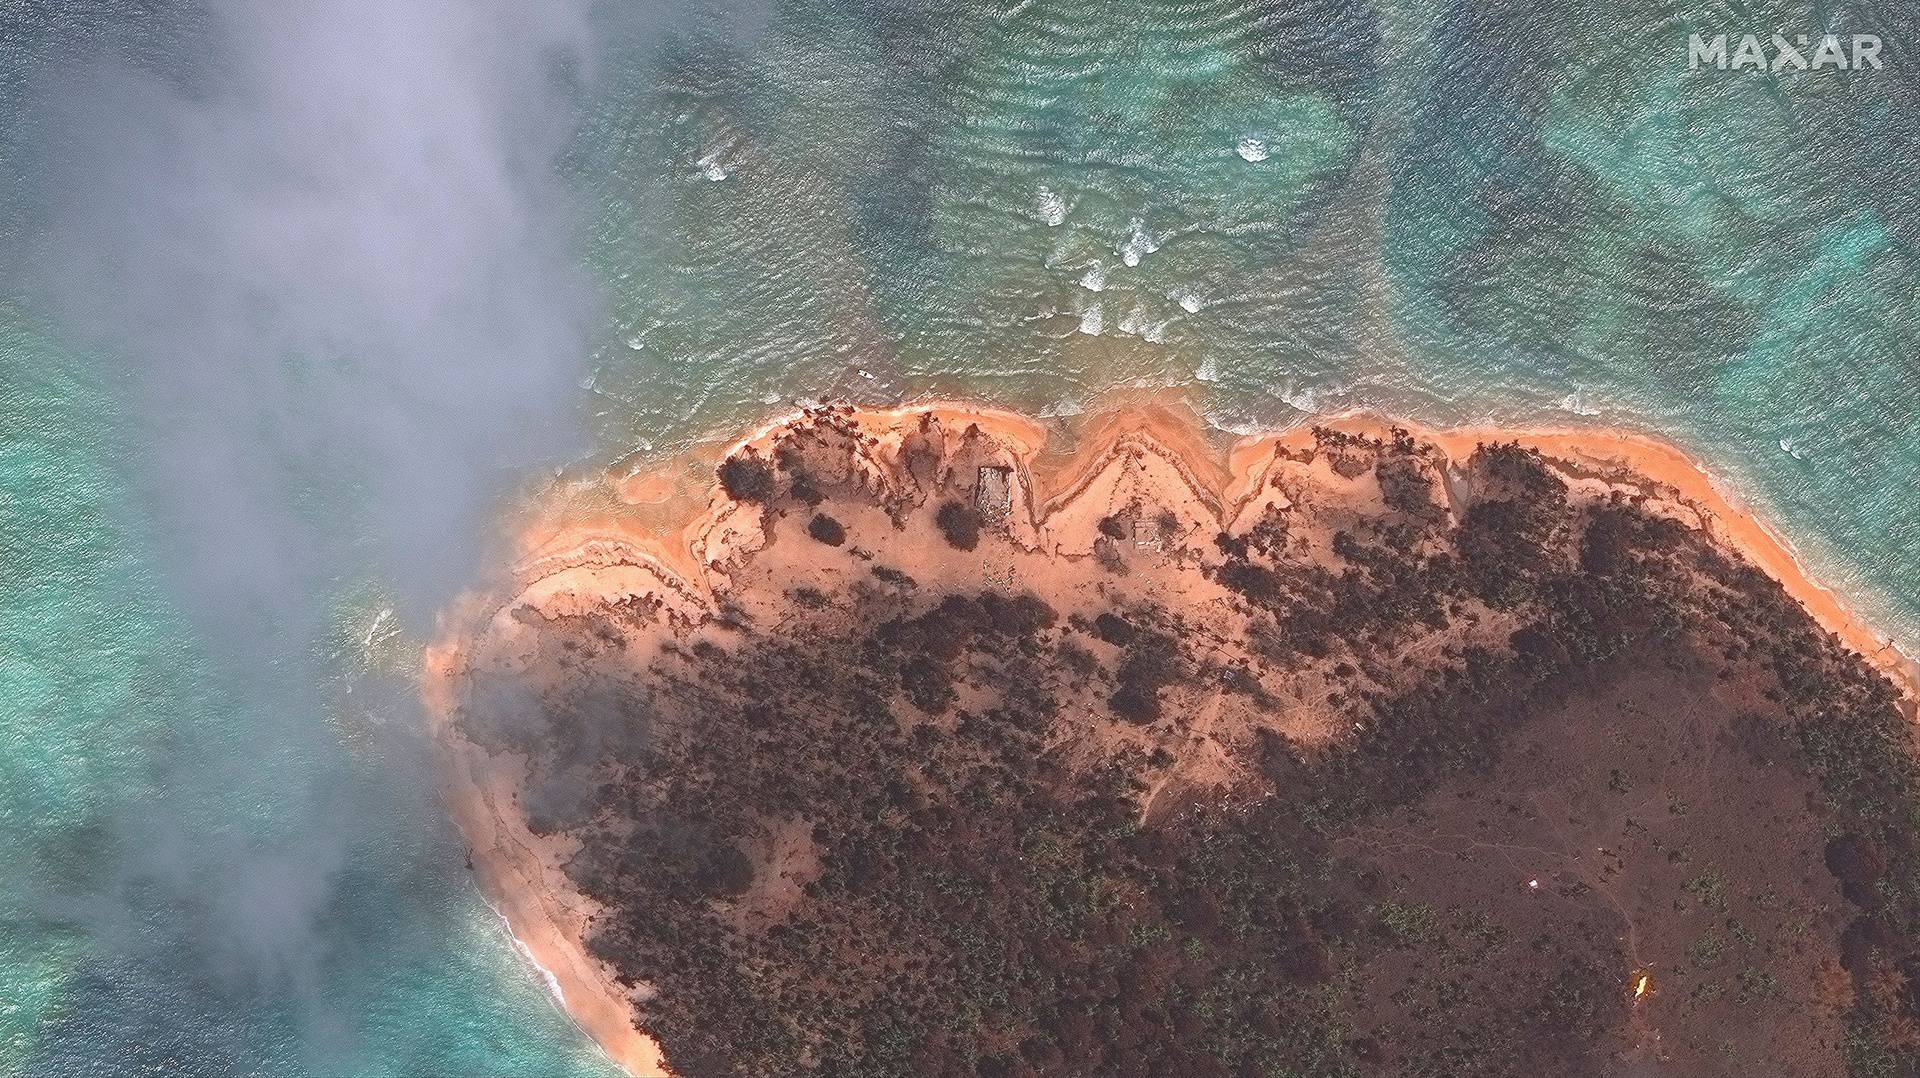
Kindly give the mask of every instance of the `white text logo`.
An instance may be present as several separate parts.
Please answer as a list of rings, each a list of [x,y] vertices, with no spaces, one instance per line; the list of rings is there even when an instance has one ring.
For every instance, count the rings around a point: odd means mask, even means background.
[[[1805,35],[1789,38],[1778,33],[1766,38],[1750,34],[1736,38],[1723,33],[1709,38],[1693,33],[1688,44],[1689,66],[1695,71],[1710,67],[1720,70],[1773,72],[1819,70],[1878,70],[1883,67],[1881,38],[1876,35],[1857,34],[1846,37],[1830,34],[1815,38]]]

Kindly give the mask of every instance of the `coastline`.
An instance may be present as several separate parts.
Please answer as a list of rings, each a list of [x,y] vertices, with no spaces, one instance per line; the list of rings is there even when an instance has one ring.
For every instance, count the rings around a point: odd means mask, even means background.
[[[1637,487],[1652,497],[1689,506],[1709,535],[1777,582],[1824,629],[1860,655],[1903,690],[1908,718],[1920,722],[1920,659],[1909,655],[1855,612],[1839,592],[1816,578],[1784,534],[1746,505],[1694,457],[1679,446],[1654,435],[1616,428],[1510,429],[1483,427],[1433,429],[1364,412],[1329,418],[1314,425],[1375,434],[1396,427],[1441,448],[1452,461],[1461,461],[1481,443],[1513,442],[1538,451],[1563,473],[1599,475],[1622,486]],[[1254,437],[1247,441],[1255,444],[1295,433]]]
[[[522,601],[544,611],[595,602],[617,568],[621,592],[653,595],[692,612],[712,602],[712,574],[764,542],[758,513],[730,500],[709,477],[705,490],[689,489],[689,465],[674,479],[667,471],[609,478],[623,507],[580,519],[548,519],[524,532],[509,586],[490,600],[473,599],[448,622],[451,633],[425,656],[424,694],[446,762],[444,798],[472,851],[475,878],[526,954],[549,978],[567,1011],[616,1063],[633,1075],[667,1075],[659,1046],[632,1027],[633,996],[585,948],[593,910],[569,890],[562,870],[566,843],[532,835],[511,804],[512,769],[466,742],[452,727],[454,680],[462,669],[462,640]],[[1910,719],[1920,698],[1920,668],[1809,573],[1784,537],[1739,503],[1682,449],[1652,436],[1624,430],[1430,429],[1365,413],[1333,416],[1273,434],[1241,436],[1223,449],[1189,412],[1156,404],[1122,406],[1049,423],[1001,410],[943,401],[880,409],[831,408],[886,452],[929,415],[956,428],[975,425],[1017,461],[1037,534],[1015,538],[1036,543],[1050,521],[1084,531],[1093,523],[1071,507],[1123,454],[1151,450],[1163,465],[1137,481],[1182,484],[1166,494],[1170,502],[1205,504],[1223,528],[1265,493],[1264,477],[1276,451],[1312,447],[1314,426],[1376,437],[1397,428],[1438,449],[1449,466],[1459,466],[1482,443],[1514,442],[1539,452],[1564,479],[1621,488],[1671,506],[1720,544],[1776,580],[1823,629],[1871,662],[1899,688]],[[829,410],[811,409],[777,416],[720,449],[706,467],[739,451],[764,451],[781,432]]]
[[[426,656],[425,698],[434,733],[442,746],[441,799],[469,847],[469,863],[486,903],[505,924],[517,951],[534,966],[561,1008],[616,1066],[635,1078],[670,1078],[658,1045],[632,1028],[632,998],[586,950],[587,929],[596,907],[566,886],[562,868],[568,844],[529,833],[517,811],[502,810],[498,796],[511,800],[510,774],[448,727],[453,705],[449,693],[462,658],[457,643],[430,648]]]

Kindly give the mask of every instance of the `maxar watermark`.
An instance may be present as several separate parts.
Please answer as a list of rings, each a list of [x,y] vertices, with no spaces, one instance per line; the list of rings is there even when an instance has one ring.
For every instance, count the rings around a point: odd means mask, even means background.
[[[1882,39],[1877,35],[1857,34],[1846,37],[1831,34],[1816,38],[1802,34],[1790,39],[1778,33],[1766,38],[1750,34],[1734,39],[1732,35],[1720,34],[1709,38],[1693,33],[1688,45],[1690,69],[1697,71],[1707,67],[1723,70],[1790,71],[1825,70],[1878,70],[1882,68]]]

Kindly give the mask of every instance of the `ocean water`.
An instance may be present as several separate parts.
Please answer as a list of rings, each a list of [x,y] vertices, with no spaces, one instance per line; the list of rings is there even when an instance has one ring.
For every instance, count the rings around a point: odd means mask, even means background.
[[[555,166],[582,212],[561,242],[599,297],[567,399],[584,447],[557,463],[651,459],[803,400],[957,396],[1061,415],[1118,388],[1179,386],[1224,431],[1291,425],[1321,412],[1372,406],[1429,423],[1601,424],[1657,431],[1684,445],[1792,539],[1818,573],[1904,644],[1920,640],[1920,10],[1903,3],[1431,2],[1050,0],[941,4],[804,2],[666,21],[601,56]],[[242,646],[208,620],[152,507],[167,495],[152,460],[153,400],[132,390],[140,343],[103,349],[27,282],[0,303],[0,967],[0,1074],[606,1074],[606,1066],[568,1023],[467,881],[458,843],[442,819],[403,673],[440,593],[397,578],[411,570],[351,533],[365,477],[289,467],[330,557],[288,600],[319,628]],[[36,229],[34,84],[49,70],[107,46],[156,66],[200,48],[201,10],[105,3],[0,33],[0,248]],[[1688,70],[1689,34],[1878,33],[1886,66],[1864,72]],[[557,462],[538,454],[489,464],[502,489]]]

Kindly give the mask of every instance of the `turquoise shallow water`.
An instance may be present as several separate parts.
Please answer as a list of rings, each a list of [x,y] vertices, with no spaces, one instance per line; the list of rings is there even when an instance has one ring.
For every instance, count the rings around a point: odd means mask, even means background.
[[[1920,310],[1914,255],[1920,216],[1920,15],[1896,3],[1719,5],[1678,3],[1009,2],[997,4],[783,3],[749,18],[676,20],[607,55],[585,87],[558,166],[584,219],[560,241],[600,298],[559,414],[577,417],[589,460],[664,453],[801,399],[953,395],[1067,413],[1113,385],[1180,385],[1224,429],[1288,425],[1316,412],[1373,406],[1428,422],[1603,423],[1664,432],[1706,460],[1889,633],[1920,641]],[[468,884],[458,847],[440,816],[399,668],[447,584],[415,586],[420,567],[381,543],[377,451],[350,468],[325,455],[280,461],[274,412],[219,412],[261,420],[266,474],[301,491],[280,538],[327,552],[284,589],[298,632],[244,635],[212,617],[180,555],[156,427],[174,419],[142,391],[141,347],[100,348],[26,283],[0,307],[0,890],[0,1072],[24,1074],[604,1074]],[[0,93],[31,104],[35,79],[106,41],[157,66],[193,51],[202,16],[101,4],[0,44]],[[1858,74],[1687,71],[1687,34],[1828,28],[1886,38],[1887,68]],[[36,229],[35,110],[7,109],[0,240]],[[500,489],[578,453],[489,457],[483,484]],[[347,370],[371,392],[436,400],[458,388],[444,379],[396,383]]]
[[[512,952],[500,922],[470,890],[456,839],[440,818],[417,736],[377,725],[382,714],[411,717],[402,696],[329,711],[297,711],[309,694],[287,685],[288,715],[251,712],[226,691],[234,676],[165,598],[123,475],[117,408],[99,375],[8,319],[0,322],[8,396],[0,424],[0,490],[9,522],[0,540],[0,636],[8,656],[0,668],[0,863],[9,882],[0,903],[0,1069],[19,1074],[598,1074],[607,1070]],[[351,677],[351,661],[328,664],[329,677]]]

